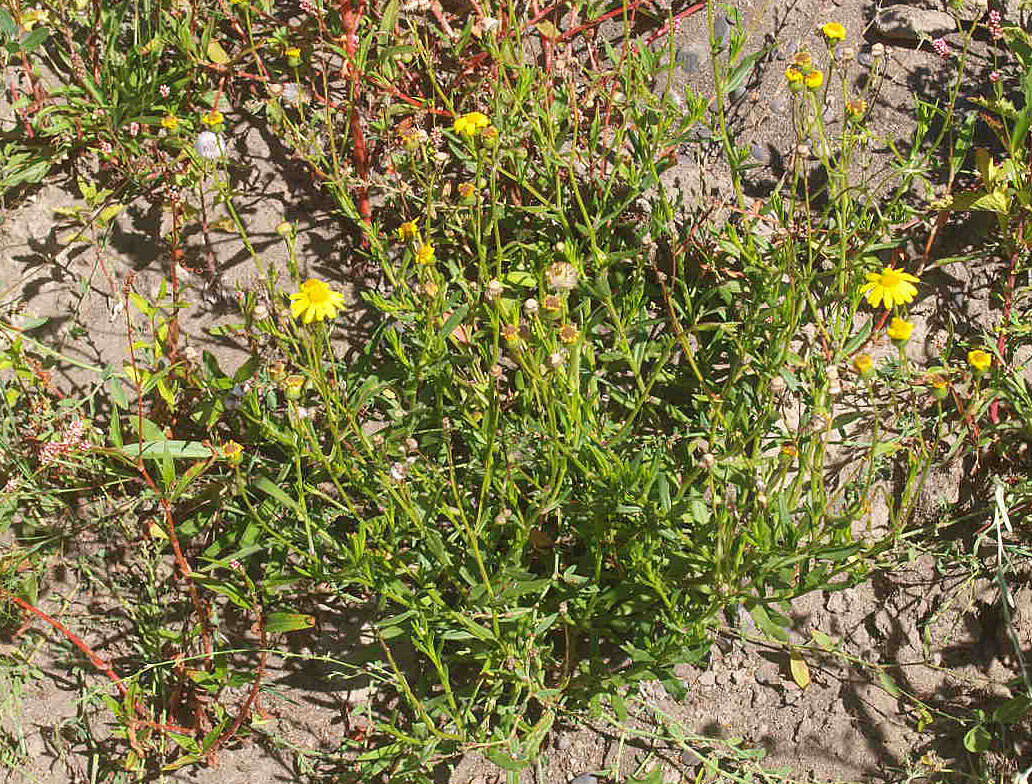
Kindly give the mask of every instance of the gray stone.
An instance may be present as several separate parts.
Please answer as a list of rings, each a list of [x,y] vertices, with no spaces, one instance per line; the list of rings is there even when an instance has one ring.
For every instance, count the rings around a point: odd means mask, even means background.
[[[875,27],[880,34],[891,39],[916,42],[924,37],[935,38],[955,32],[957,26],[954,18],[948,13],[901,4],[885,7],[877,16],[875,22]]]
[[[780,669],[777,664],[773,662],[766,661],[757,667],[755,673],[755,678],[758,683],[770,686],[778,686],[781,682],[781,678]]]
[[[598,784],[598,780],[597,777],[591,774],[582,774],[571,780],[570,784]]]
[[[716,683],[716,678],[715,673],[711,670],[707,670],[701,674],[697,682],[700,685],[706,687],[714,686]]]
[[[678,49],[676,57],[677,64],[688,74],[693,74],[701,72],[703,63],[707,61],[709,56],[708,47],[701,42],[695,42],[685,47]]]
[[[873,67],[876,59],[868,52],[860,52],[857,56],[857,62],[864,67],[869,68]]]
[[[572,740],[569,735],[564,735],[559,736],[556,740],[555,745],[556,749],[562,751],[570,749],[572,745]]]
[[[725,48],[729,43],[731,35],[731,26],[725,17],[721,16],[717,16],[714,20],[714,39],[720,48]]]

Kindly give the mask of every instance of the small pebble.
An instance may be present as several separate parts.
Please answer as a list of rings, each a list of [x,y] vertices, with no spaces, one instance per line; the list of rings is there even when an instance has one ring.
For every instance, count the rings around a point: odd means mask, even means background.
[[[858,63],[863,66],[869,68],[873,67],[875,60],[871,54],[867,52],[860,52],[856,58]]]
[[[719,16],[714,19],[714,39],[721,49],[727,46],[731,36],[731,27],[724,16]]]
[[[751,156],[757,161],[762,164],[767,164],[770,160],[770,154],[767,146],[755,143],[751,147]]]
[[[591,774],[582,774],[571,780],[570,784],[598,784],[598,780],[597,777]]]

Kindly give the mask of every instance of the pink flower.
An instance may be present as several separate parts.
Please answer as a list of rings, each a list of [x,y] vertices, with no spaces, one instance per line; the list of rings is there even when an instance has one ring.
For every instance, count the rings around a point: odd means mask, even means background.
[[[162,84],[159,88],[159,92],[163,98],[168,98],[171,92],[170,87],[166,84]]]
[[[100,152],[104,155],[110,155],[113,149],[111,144],[106,140],[100,140],[99,146]]]
[[[988,26],[991,37],[995,40],[999,40],[1003,36],[1002,27],[1002,17],[999,11],[993,9],[989,14]]]
[[[316,3],[311,0],[300,0],[299,6],[301,11],[308,14],[316,14],[318,10]]]
[[[989,78],[992,83],[999,83],[1002,77],[999,71],[994,70],[989,74]]]
[[[140,123],[133,121],[135,122],[130,123],[129,128],[129,132],[130,136],[134,137],[138,135],[140,130]]]
[[[949,59],[952,55],[952,53],[950,45],[943,37],[932,40],[932,46],[936,53],[944,60]]]

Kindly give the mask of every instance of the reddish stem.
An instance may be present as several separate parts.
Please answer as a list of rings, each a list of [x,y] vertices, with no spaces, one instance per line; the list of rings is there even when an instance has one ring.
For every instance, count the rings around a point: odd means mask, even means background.
[[[1004,304],[1000,334],[997,341],[997,349],[1001,362],[1006,362],[1005,355],[1007,345],[1007,326],[1011,316],[1016,285],[1016,274],[1017,264],[1020,254],[1020,248],[1023,242],[1023,225],[1019,225],[1017,242],[1018,246],[1011,255],[1009,271],[1004,294]],[[990,404],[989,413],[993,424],[999,424],[1000,418],[1000,400],[996,399]]]
[[[601,15],[578,26],[562,34],[558,40],[561,42],[569,40],[584,31],[598,25],[611,18],[622,15],[630,11],[633,11],[643,4],[651,2],[651,0],[633,0],[633,2],[621,4],[621,7]]]
[[[367,184],[369,165],[369,158],[358,105],[360,95],[359,88],[360,73],[356,60],[358,51],[357,30],[365,8],[365,0],[359,0],[357,6],[353,5],[352,0],[342,0],[342,18],[344,22],[345,47],[349,60],[351,83],[351,96],[350,126],[353,142],[353,159],[356,170],[363,183],[358,188],[357,208],[365,223],[371,223],[372,217]]]
[[[705,7],[705,2],[699,2],[682,11],[675,15],[671,21],[654,34],[647,39],[647,44],[651,44],[668,33],[675,31],[680,21],[693,15]]]

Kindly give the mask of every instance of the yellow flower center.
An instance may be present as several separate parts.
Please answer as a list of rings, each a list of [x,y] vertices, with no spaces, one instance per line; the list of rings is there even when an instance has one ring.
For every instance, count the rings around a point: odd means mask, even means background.
[[[893,288],[900,285],[903,281],[903,279],[899,271],[890,268],[883,271],[880,281],[880,285],[885,288]]]
[[[308,279],[302,286],[305,295],[309,302],[314,305],[319,305],[328,302],[331,297],[331,290],[324,282],[316,279]]]

